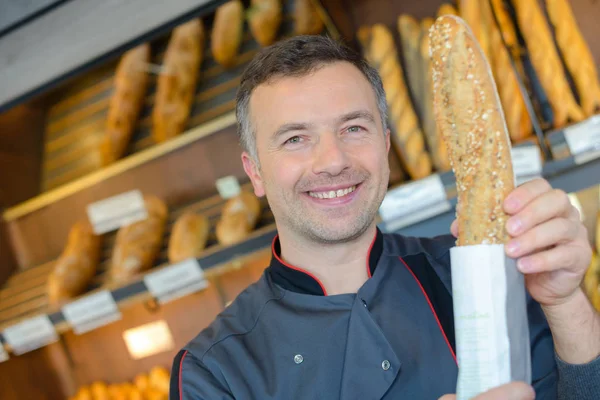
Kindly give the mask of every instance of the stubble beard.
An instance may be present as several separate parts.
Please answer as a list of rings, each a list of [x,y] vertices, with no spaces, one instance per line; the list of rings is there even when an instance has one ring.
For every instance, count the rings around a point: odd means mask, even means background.
[[[388,187],[376,187],[368,178],[368,173],[363,180],[359,201],[351,206],[353,214],[350,218],[346,214],[350,211],[340,208],[339,213],[335,208],[328,212],[317,212],[300,197],[305,195],[301,184],[298,190],[288,192],[278,187],[266,187],[268,200],[270,193],[280,192],[275,196],[282,203],[280,207],[270,205],[278,224],[313,243],[328,244],[346,243],[354,241],[367,231],[375,219]],[[334,220],[339,217],[343,218],[343,222]],[[384,178],[383,182],[388,182]]]

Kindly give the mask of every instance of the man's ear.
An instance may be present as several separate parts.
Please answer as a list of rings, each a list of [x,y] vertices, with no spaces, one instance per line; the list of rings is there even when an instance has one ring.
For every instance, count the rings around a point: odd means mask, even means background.
[[[391,134],[390,129],[387,129],[386,132],[386,150],[388,153],[389,155],[389,151],[391,146]]]
[[[263,180],[256,162],[248,153],[244,151],[241,156],[242,161],[244,169],[246,173],[250,179],[254,189],[254,192],[257,197],[261,197],[265,195]]]

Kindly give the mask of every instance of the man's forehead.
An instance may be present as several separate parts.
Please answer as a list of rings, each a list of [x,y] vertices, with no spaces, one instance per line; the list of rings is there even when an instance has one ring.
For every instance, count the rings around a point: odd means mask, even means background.
[[[280,76],[256,87],[251,95],[250,102],[251,115],[260,112],[272,112],[276,108],[277,114],[269,114],[270,121],[291,115],[296,115],[304,113],[313,114],[321,111],[329,113],[335,112],[344,113],[358,109],[376,108],[376,101],[375,94],[368,80],[354,65],[344,62],[324,66],[308,74],[297,76]],[[258,122],[254,117],[254,122]]]

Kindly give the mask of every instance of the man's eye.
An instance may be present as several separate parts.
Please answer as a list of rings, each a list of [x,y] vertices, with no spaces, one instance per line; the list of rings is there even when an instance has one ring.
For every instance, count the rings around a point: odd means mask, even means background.
[[[301,139],[300,138],[299,136],[293,136],[285,141],[285,144],[290,144],[299,143]]]
[[[352,126],[347,129],[350,132],[356,133],[362,131],[362,127],[358,126]]]

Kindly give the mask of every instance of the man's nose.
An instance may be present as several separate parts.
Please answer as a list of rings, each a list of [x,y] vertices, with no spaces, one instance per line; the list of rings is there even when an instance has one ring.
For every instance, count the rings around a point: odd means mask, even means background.
[[[314,152],[313,167],[313,172],[316,174],[326,173],[330,175],[338,175],[349,166],[349,159],[343,142],[338,136],[332,133],[327,133],[320,136],[319,141]]]

